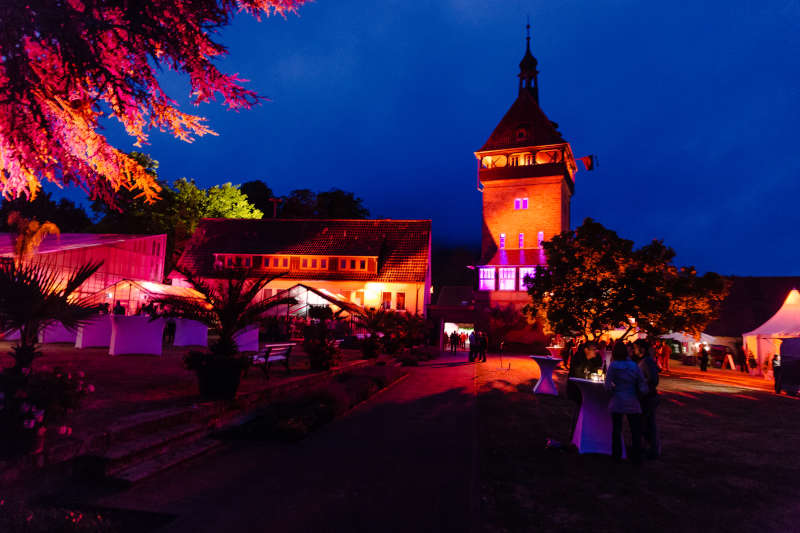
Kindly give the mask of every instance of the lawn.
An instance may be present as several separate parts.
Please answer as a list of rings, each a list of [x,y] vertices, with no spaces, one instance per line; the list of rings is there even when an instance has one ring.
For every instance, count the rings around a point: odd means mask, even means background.
[[[800,401],[785,396],[779,397],[755,388],[767,389],[763,382],[751,379],[746,389],[732,371],[714,371],[705,382],[697,372],[676,369],[674,377],[664,377],[659,419],[665,456],[637,468],[627,463],[615,464],[607,457],[546,448],[546,439],[568,442],[574,407],[566,398],[536,396],[530,391],[538,376],[536,366],[526,358],[506,358],[502,371],[496,358],[478,368],[481,517],[487,531],[754,531],[763,532],[797,530],[800,513],[800,461],[794,455],[800,440]],[[563,373],[558,381],[563,394]]]

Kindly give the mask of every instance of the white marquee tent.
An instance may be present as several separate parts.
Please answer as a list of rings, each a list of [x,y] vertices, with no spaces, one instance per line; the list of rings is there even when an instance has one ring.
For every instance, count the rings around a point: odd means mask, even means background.
[[[800,338],[800,293],[796,288],[789,292],[782,306],[772,317],[759,327],[752,331],[742,335],[745,348],[758,362],[758,373],[768,377],[772,376],[771,362],[774,354],[778,353],[783,339]]]

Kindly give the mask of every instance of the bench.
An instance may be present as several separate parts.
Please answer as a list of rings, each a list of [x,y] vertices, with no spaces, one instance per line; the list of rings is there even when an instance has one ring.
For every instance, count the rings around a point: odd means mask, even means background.
[[[252,356],[252,364],[261,368],[267,378],[269,378],[269,372],[271,364],[275,362],[283,361],[288,374],[290,371],[289,359],[292,348],[297,344],[293,343],[284,343],[282,344],[271,344],[265,345],[262,351]]]

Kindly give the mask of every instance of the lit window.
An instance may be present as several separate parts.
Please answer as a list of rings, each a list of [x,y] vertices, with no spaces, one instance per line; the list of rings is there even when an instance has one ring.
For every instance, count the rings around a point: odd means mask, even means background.
[[[311,268],[317,269],[317,259],[312,259],[311,262]]]
[[[308,264],[308,260],[305,258],[303,258],[301,262],[301,267],[303,268],[307,268]]]
[[[396,295],[396,309],[399,310],[405,310],[405,293],[399,291]]]
[[[503,233],[501,233],[499,237],[499,248],[501,249],[505,249],[505,247],[506,235]]]
[[[533,164],[533,155],[529,153],[528,153],[524,155],[523,159],[523,163],[526,167]]]
[[[519,233],[518,238],[518,247],[521,249],[525,248],[524,247],[524,233]]]
[[[383,292],[382,295],[382,302],[381,307],[384,309],[390,309],[391,307],[391,292]]]
[[[521,209],[521,199],[518,198],[514,200],[514,209],[517,210]]]
[[[479,270],[479,290],[495,290],[495,268],[491,267],[481,267]]]
[[[499,290],[506,291],[514,291],[516,288],[515,278],[516,270],[515,268],[499,268]]]
[[[366,262],[365,260],[361,260],[359,264],[359,269],[363,270],[366,269]]]
[[[521,209],[528,209],[528,199],[527,197],[521,199],[522,203],[522,205]]]
[[[519,270],[519,278],[520,276],[519,285],[519,291],[527,291],[528,287],[524,279],[528,276],[532,278],[535,276],[536,271],[536,267],[521,267]]]
[[[538,248],[541,248],[544,240],[544,233],[543,231],[539,231],[537,236]]]

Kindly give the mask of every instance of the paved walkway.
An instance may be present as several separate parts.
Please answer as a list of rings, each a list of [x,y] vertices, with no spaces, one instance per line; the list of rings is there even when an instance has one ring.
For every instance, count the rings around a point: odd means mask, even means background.
[[[465,355],[447,355],[411,370],[406,379],[300,443],[287,445],[265,442],[235,443],[222,451],[196,460],[146,481],[125,492],[98,501],[103,505],[167,513],[178,516],[164,531],[176,532],[233,531],[307,532],[338,531],[468,531],[476,529],[477,502],[474,365],[464,362]]]

